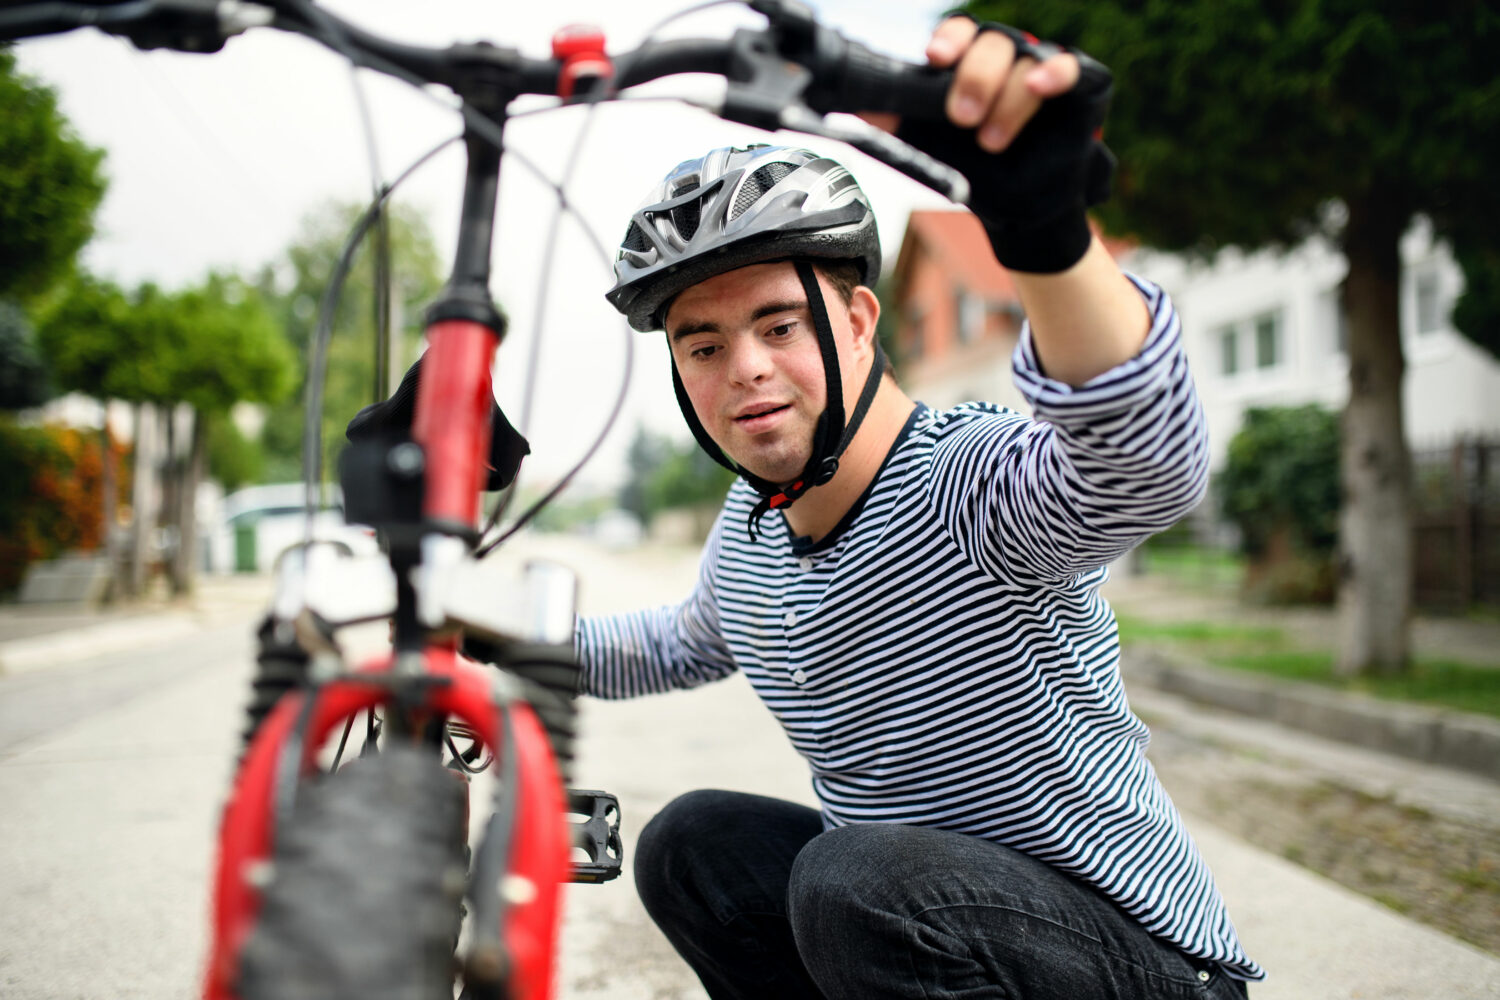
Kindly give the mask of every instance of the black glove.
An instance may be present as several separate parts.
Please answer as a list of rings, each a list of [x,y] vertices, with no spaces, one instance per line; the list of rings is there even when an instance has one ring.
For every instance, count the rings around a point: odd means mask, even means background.
[[[420,357],[407,371],[397,389],[389,399],[365,407],[347,424],[346,437],[352,442],[388,437],[410,437],[422,361]],[[485,489],[490,492],[502,489],[514,480],[522,460],[530,451],[528,442],[509,423],[500,407],[492,401],[489,465]]]
[[[1080,64],[1080,79],[1071,91],[1047,100],[1004,151],[990,154],[977,144],[975,129],[960,128],[949,121],[903,119],[897,137],[957,169],[971,182],[970,208],[984,225],[999,262],[1009,270],[1052,274],[1069,268],[1085,254],[1091,240],[1085,209],[1108,199],[1115,158],[1099,137],[1112,92],[1112,76],[1106,67],[1079,51],[1070,49]],[[1041,61],[1063,50],[1049,43],[1041,43],[1009,26],[981,21],[978,30],[1003,33],[1017,45],[1017,58],[1029,55]]]

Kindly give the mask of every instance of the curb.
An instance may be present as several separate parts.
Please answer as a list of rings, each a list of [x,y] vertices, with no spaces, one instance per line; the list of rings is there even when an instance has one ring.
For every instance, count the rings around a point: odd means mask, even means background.
[[[1454,710],[1387,701],[1364,695],[1330,691],[1305,682],[1278,680],[1204,664],[1159,647],[1142,645],[1122,650],[1121,665],[1125,678],[1199,703],[1258,718],[1361,747],[1500,780],[1500,720]]]

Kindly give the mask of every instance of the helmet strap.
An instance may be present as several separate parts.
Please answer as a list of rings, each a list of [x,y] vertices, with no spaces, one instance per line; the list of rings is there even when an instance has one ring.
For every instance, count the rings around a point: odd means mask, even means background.
[[[806,295],[823,362],[827,401],[815,428],[809,461],[799,476],[787,483],[777,483],[758,477],[731,460],[709,435],[699,419],[683,384],[673,356],[671,361],[674,390],[681,411],[696,441],[711,458],[746,480],[762,497],[749,516],[747,527],[752,541],[756,540],[759,521],[769,510],[787,508],[810,489],[828,482],[838,471],[840,458],[857,431],[877,392],[885,370],[885,355],[876,336],[871,367],[853,412],[846,426],[844,419],[843,392],[837,350],[825,302],[813,265],[798,259],[793,263]]]

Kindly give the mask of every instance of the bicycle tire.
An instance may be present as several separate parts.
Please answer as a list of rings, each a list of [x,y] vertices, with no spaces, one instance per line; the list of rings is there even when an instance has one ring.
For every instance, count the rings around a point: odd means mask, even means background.
[[[240,958],[238,993],[242,1000],[452,1000],[457,969],[454,952],[459,930],[465,876],[467,793],[464,783],[441,764],[433,750],[394,746],[303,787],[290,817],[278,830],[271,879],[263,892],[261,914]]]

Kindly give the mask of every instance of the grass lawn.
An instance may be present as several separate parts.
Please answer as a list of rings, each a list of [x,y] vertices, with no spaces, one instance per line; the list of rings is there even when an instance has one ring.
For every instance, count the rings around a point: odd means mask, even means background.
[[[1418,659],[1407,674],[1396,677],[1366,677],[1347,680],[1333,675],[1333,654],[1294,648],[1281,629],[1264,626],[1229,625],[1209,622],[1152,623],[1120,615],[1119,622],[1121,644],[1148,643],[1172,647],[1218,665],[1392,699],[1431,704],[1500,717],[1500,670],[1444,659]]]
[[[1215,589],[1233,589],[1238,587],[1243,577],[1245,561],[1239,554],[1228,550],[1194,545],[1153,545],[1149,543],[1141,549],[1144,572],[1163,576],[1175,582],[1197,587],[1211,587]]]

